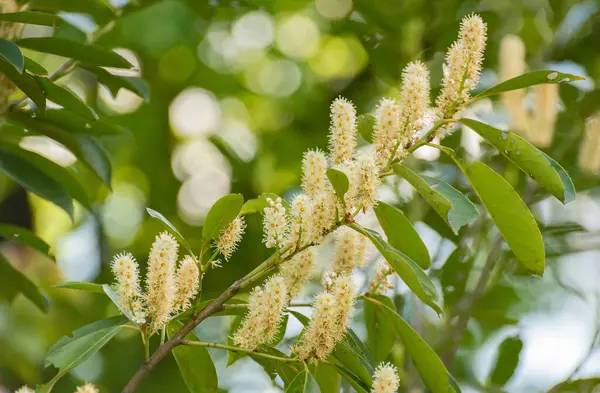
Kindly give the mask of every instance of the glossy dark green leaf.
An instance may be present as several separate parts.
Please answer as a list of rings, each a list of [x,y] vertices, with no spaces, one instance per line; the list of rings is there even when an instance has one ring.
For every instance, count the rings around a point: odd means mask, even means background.
[[[35,78],[27,73],[28,72],[19,73],[12,64],[2,57],[0,55],[0,73],[4,74],[28,97],[35,103],[42,113],[46,110],[46,97],[42,88]]]
[[[24,61],[25,69],[29,71],[31,73],[37,75],[43,76],[47,76],[48,72],[42,65],[28,57],[24,57]]]
[[[349,182],[348,178],[344,172],[337,170],[333,168],[329,168],[326,173],[328,178],[336,193],[338,197],[343,200],[344,195],[345,195],[349,188]]]
[[[509,337],[500,344],[495,365],[490,375],[490,383],[496,386],[502,386],[507,383],[514,373],[518,365],[521,351],[523,347],[523,341],[518,337]]]
[[[218,378],[214,364],[207,349],[203,347],[189,346],[178,346],[172,350],[181,374],[190,392],[191,393],[213,393],[217,392],[218,386]],[[183,324],[176,322],[170,322],[167,331],[169,340],[183,327]],[[194,333],[190,333],[184,338],[188,340],[198,341]]]
[[[48,26],[54,26],[55,22],[60,18],[57,15],[49,13],[33,11],[23,11],[19,12],[0,14],[0,21],[14,22],[28,24]]]
[[[548,392],[555,393],[597,393],[597,387],[600,386],[600,378],[583,378],[570,381],[562,382],[549,389]]]
[[[0,57],[9,62],[15,69],[19,74],[23,73],[24,67],[24,58],[18,46],[14,42],[1,38],[0,39]]]
[[[298,374],[286,388],[285,393],[321,393],[320,389],[318,384],[312,375],[307,369]]]
[[[86,209],[91,210],[90,202],[87,193],[85,189],[75,176],[75,173],[71,169],[63,167],[44,157],[19,147],[6,144],[0,144],[0,148],[25,160],[37,168],[61,186],[67,193],[70,197],[78,201]]]
[[[127,321],[124,317],[115,317],[104,320],[98,321],[79,329],[74,332],[73,337],[64,337],[51,347],[46,358],[46,366],[53,365],[58,369],[58,373],[46,384],[38,388],[38,392],[45,393],[50,392],[55,383],[72,369],[91,357],[110,341],[119,331]]]
[[[44,121],[61,128],[73,134],[77,134],[94,136],[115,135],[119,135],[123,133],[123,130],[116,125],[104,120],[89,120],[76,114],[69,110],[65,109],[49,109],[38,121]]]
[[[321,393],[339,393],[341,388],[341,377],[334,365],[326,363],[318,363],[315,367],[312,373],[319,386]]]
[[[357,121],[357,129],[359,134],[366,142],[371,143],[373,142],[373,133],[376,121],[375,122],[375,117],[370,114],[365,114],[363,115],[359,115]]]
[[[422,268],[427,270],[431,265],[431,259],[428,249],[411,223],[400,210],[384,202],[379,201],[374,209],[378,220],[387,238],[387,241],[391,246],[407,255]]]
[[[107,187],[111,189],[112,177],[112,167],[108,155],[104,149],[94,137],[85,135],[76,135],[75,138],[83,154],[80,158],[90,167],[100,180],[102,180]]]
[[[439,146],[437,147],[450,156],[469,180],[473,188],[488,211],[506,242],[523,267],[534,274],[543,275],[545,264],[545,251],[542,236],[535,220],[530,210],[510,184],[501,176],[487,166],[479,162],[469,164],[457,158],[452,150]]]
[[[142,78],[133,76],[124,76],[112,74],[103,68],[89,65],[81,64],[78,67],[87,71],[95,75],[99,83],[100,83],[106,86],[114,97],[118,94],[119,90],[123,88],[128,90],[136,94],[148,102],[150,101],[150,90],[148,85]]]
[[[253,360],[262,366],[264,370],[273,381],[278,375],[283,381],[285,385],[289,385],[293,380],[302,370],[302,369],[299,363],[291,362],[284,362],[253,355],[249,355]],[[265,345],[259,345],[259,352],[283,358],[287,358],[288,356],[275,348]]]
[[[20,244],[26,245],[44,254],[49,255],[50,247],[47,243],[38,237],[32,232],[24,228],[8,224],[0,223],[0,235],[8,239]]]
[[[350,226],[365,236],[367,236],[390,265],[410,289],[426,304],[433,308],[439,315],[443,312],[437,303],[438,295],[435,287],[432,281],[419,266],[418,264],[405,254],[397,250],[389,244],[376,232],[356,224],[351,224]]]
[[[43,171],[32,163],[18,155],[7,151],[0,147],[0,169],[15,181],[27,189],[40,197],[49,201],[61,208],[71,217],[73,216],[73,204],[71,198],[62,186]]]
[[[374,304],[378,309],[378,311],[384,313],[390,320],[394,326],[399,337],[404,345],[405,350],[407,354],[411,359],[421,378],[431,393],[450,393],[455,391],[450,382],[450,376],[445,366],[433,349],[416,333],[410,325],[391,308],[375,300]],[[364,301],[373,301],[369,298]]]
[[[234,220],[239,215],[244,202],[243,198],[241,194],[228,194],[216,201],[207,214],[204,223],[202,230],[202,236],[204,244],[207,245],[212,240],[217,238],[222,230]]]
[[[368,344],[376,363],[378,364],[385,361],[392,348],[397,336],[393,325],[390,320],[377,310],[377,306],[370,302],[364,302],[364,320],[368,335]],[[392,300],[385,296],[375,295],[374,298],[392,309],[396,309]]]
[[[194,253],[188,243],[178,229],[163,215],[159,212],[150,208],[146,208],[147,213],[152,217],[158,220],[171,232],[188,251],[193,257]]]
[[[463,251],[460,246],[453,251],[444,264],[441,271],[440,282],[444,297],[444,305],[452,310],[456,304],[464,296],[468,278],[474,262],[474,258],[467,258],[462,255]]]
[[[14,267],[5,257],[1,252],[0,255],[0,297],[11,301],[19,293],[21,293],[37,306],[42,312],[47,312],[48,308],[48,302],[38,287],[21,272]]]
[[[554,196],[565,204],[575,199],[575,190],[572,181],[564,169],[554,160],[525,140],[519,136],[509,131],[503,131],[472,119],[461,119],[459,122],[473,130],[494,145],[499,151],[504,156],[510,160],[524,172],[546,189]]]
[[[526,73],[505,81],[482,92],[473,97],[472,101],[476,100],[508,91],[522,89],[531,86],[541,84],[553,84],[565,82],[569,82],[586,79],[582,77],[550,70],[539,70]]]
[[[458,234],[459,229],[463,226],[473,221],[479,215],[479,211],[468,198],[447,183],[441,180],[428,177],[421,177],[404,165],[398,164],[393,167],[395,172],[407,180],[449,226],[455,234]]]
[[[263,193],[257,198],[248,200],[244,203],[240,212],[240,215],[244,215],[257,213],[264,214],[264,208],[268,207],[269,203],[267,201],[267,197],[275,201],[279,196],[275,194],[271,193]],[[282,199],[282,204],[285,209],[289,211],[290,207],[289,203]]]
[[[25,38],[16,42],[19,46],[44,53],[48,53],[80,61],[94,65],[99,66],[121,68],[131,68],[132,66],[128,61],[116,53],[95,44],[84,44],[70,39],[54,37],[37,37],[33,38]]]
[[[355,389],[357,393],[369,393],[371,389],[368,386],[349,370],[343,366],[336,364],[332,365],[334,366],[342,377]]]
[[[47,98],[55,103],[80,115],[89,120],[94,121],[98,119],[98,116],[95,111],[83,102],[74,94],[65,88],[54,83],[47,78],[41,77],[36,77],[46,94]]]
[[[94,293],[105,294],[103,286],[104,285],[86,282],[69,281],[54,285],[55,288],[71,289]]]

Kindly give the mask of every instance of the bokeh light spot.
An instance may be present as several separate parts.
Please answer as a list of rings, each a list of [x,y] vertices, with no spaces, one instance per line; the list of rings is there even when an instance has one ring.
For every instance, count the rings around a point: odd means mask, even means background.
[[[220,121],[221,113],[219,104],[214,95],[209,91],[199,88],[189,88],[180,93],[171,103],[169,109],[169,120],[171,128],[176,135],[184,137],[191,137],[206,134],[217,129]]]
[[[315,54],[318,50],[320,39],[320,31],[313,19],[306,15],[298,14],[293,15],[282,19],[277,24],[276,43],[278,48],[282,53],[291,58],[299,60],[306,60]]]
[[[196,61],[194,53],[188,48],[182,45],[178,45],[170,49],[160,58],[158,67],[161,78],[169,82],[182,82],[189,78],[194,70]]]
[[[351,0],[316,0],[316,7],[318,12],[326,18],[335,20],[343,18],[351,12],[353,4]]]
[[[242,48],[255,49],[265,48],[273,43],[274,35],[274,28],[272,19],[270,15],[263,11],[254,11],[246,14],[237,20],[234,24],[232,30],[232,34],[238,46]]]

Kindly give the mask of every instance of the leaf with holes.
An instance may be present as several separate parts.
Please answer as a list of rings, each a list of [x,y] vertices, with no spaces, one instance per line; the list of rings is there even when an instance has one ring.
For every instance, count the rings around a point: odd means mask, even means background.
[[[517,90],[540,84],[552,84],[576,81],[586,79],[582,77],[550,70],[539,70],[526,73],[505,81],[482,92],[473,97],[471,101],[498,94],[508,91]]]
[[[387,237],[387,241],[391,246],[407,255],[418,264],[421,268],[426,269],[431,266],[431,259],[428,249],[411,223],[399,209],[379,200],[374,209],[378,220],[383,230]]]
[[[510,160],[524,172],[546,189],[559,200],[566,204],[575,199],[575,188],[570,178],[566,172],[558,163],[518,135],[508,131],[502,131],[491,126],[472,119],[462,119],[458,121],[473,130],[487,140],[497,148],[501,154]]]

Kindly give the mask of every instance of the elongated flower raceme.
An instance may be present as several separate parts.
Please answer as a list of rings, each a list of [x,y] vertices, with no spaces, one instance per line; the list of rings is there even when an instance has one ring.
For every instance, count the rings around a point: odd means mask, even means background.
[[[376,160],[377,164],[381,166],[385,165],[392,154],[392,152],[400,138],[400,119],[401,109],[397,102],[393,99],[383,98],[380,101],[376,111],[375,120],[376,121],[373,134],[373,143],[375,148]]]
[[[318,150],[310,150],[305,152],[302,163],[302,188],[305,194],[312,198],[316,197],[325,191],[327,184],[326,174],[327,168],[327,159],[325,153],[317,149]]]
[[[289,299],[290,301],[300,293],[307,283],[313,269],[314,261],[314,253],[309,247],[294,256],[287,262],[281,265],[280,271],[282,276],[284,279],[288,293]]]
[[[172,235],[167,232],[163,232],[156,237],[151,249],[148,262],[147,283],[146,281],[147,293],[147,309],[148,315],[151,319],[150,332],[154,332],[165,326],[174,310],[174,303],[177,290],[177,284],[175,280],[175,272],[178,253],[178,244]]]
[[[453,43],[446,56],[443,72],[444,74],[441,91],[436,101],[441,118],[445,118],[453,116],[455,112],[460,111],[470,98],[469,91],[476,87],[479,81],[486,42],[486,25],[478,15],[472,14],[462,19],[458,40]]]
[[[356,110],[353,104],[348,100],[340,96],[331,103],[331,120],[329,140],[329,148],[332,161],[334,165],[340,164],[351,159],[356,147]]]
[[[529,138],[530,142],[539,147],[548,147],[551,145],[555,129],[555,125],[558,114],[559,96],[558,84],[540,84],[533,87],[535,93],[533,118],[532,127],[529,133]]]
[[[243,236],[246,226],[245,222],[243,217],[237,217],[228,225],[222,230],[216,243],[216,246],[220,253],[222,254],[227,262],[231,256],[236,249]]]
[[[351,275],[345,274],[337,276],[335,274],[331,286],[317,296],[314,303],[314,311],[310,322],[299,342],[292,350],[301,360],[316,362],[326,359],[333,350],[338,342],[342,339],[347,327],[355,299],[356,294],[352,282]]]
[[[373,375],[373,382],[372,386],[371,393],[396,393],[399,387],[399,380],[395,366],[394,366],[389,363],[381,363],[376,369]]]
[[[283,206],[282,200],[278,197],[274,202],[271,198],[267,198],[268,205],[270,206],[264,209],[263,227],[264,237],[264,241],[267,248],[279,247],[283,247],[288,239],[288,237],[290,230],[286,215],[286,210]]]
[[[402,149],[417,138],[419,132],[424,126],[424,117],[430,105],[430,82],[429,71],[424,63],[417,61],[408,64],[403,71],[403,78],[400,99],[402,111],[400,118]]]
[[[98,389],[92,384],[88,383],[85,384],[85,385],[77,387],[76,392],[74,393],[99,393]]]
[[[318,244],[322,242],[324,238],[324,234],[332,227],[335,221],[337,198],[333,189],[329,184],[327,189],[323,192],[315,197],[313,201],[312,213],[307,221],[306,226],[308,228],[306,240],[311,243]]]
[[[336,244],[332,268],[335,273],[350,273],[354,268],[362,266],[364,261],[366,245],[363,240],[363,236],[352,230],[346,229],[339,234]]]
[[[145,313],[143,305],[139,276],[138,265],[132,254],[128,253],[122,253],[115,256],[112,261],[111,268],[116,279],[115,290],[121,307],[131,312],[134,318],[135,322],[140,324],[145,322]]]
[[[288,303],[288,295],[285,280],[281,275],[277,275],[270,278],[264,285],[264,290],[257,286],[249,297],[249,310],[242,325],[235,333],[233,338],[236,345],[248,349],[254,350],[261,344],[268,344],[274,339],[282,319],[283,312]]]
[[[589,174],[600,174],[600,113],[599,111],[586,121],[585,128],[585,134],[582,142],[580,146],[579,163],[580,168],[585,172]]]
[[[503,81],[513,78],[524,73],[526,65],[525,62],[525,45],[519,37],[514,35],[507,35],[502,38],[500,45],[500,63],[499,67],[500,79]],[[530,128],[529,124],[530,120],[524,101],[526,92],[523,88],[505,92],[501,94],[502,101],[507,110],[510,117],[510,129],[527,138]]]
[[[175,312],[180,312],[185,310],[190,307],[191,301],[196,295],[198,291],[199,281],[199,271],[196,260],[187,254],[181,262],[176,274],[177,290],[173,308]]]
[[[356,209],[361,208],[366,211],[375,205],[377,189],[381,183],[379,175],[379,169],[377,165],[375,157],[371,154],[364,154],[359,157],[355,163],[349,178],[350,182],[350,188],[346,197],[346,202],[351,208]]]
[[[314,202],[305,194],[302,193],[295,196],[291,204],[291,229],[290,242],[294,247],[300,244],[302,239],[305,243],[314,237],[314,228],[311,227],[312,224],[310,218],[312,214]]]
[[[393,284],[389,280],[389,276],[392,275],[393,271],[386,262],[381,262],[377,264],[376,271],[374,279],[370,281],[369,292],[371,294],[382,294],[388,289],[393,289]]]
[[[15,391],[15,393],[35,393],[35,390],[32,389],[27,386],[22,386],[22,387]]]

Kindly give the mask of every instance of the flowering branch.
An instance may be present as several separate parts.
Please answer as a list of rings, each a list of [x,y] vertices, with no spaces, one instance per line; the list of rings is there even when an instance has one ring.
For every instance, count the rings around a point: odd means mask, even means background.
[[[274,360],[281,362],[301,362],[301,360],[296,358],[282,357],[272,355],[260,352],[258,352],[239,347],[226,345],[210,342],[203,342],[191,340],[182,340],[180,345],[182,345],[211,348],[216,348],[226,350],[232,352],[246,353],[250,355],[269,359]]]

